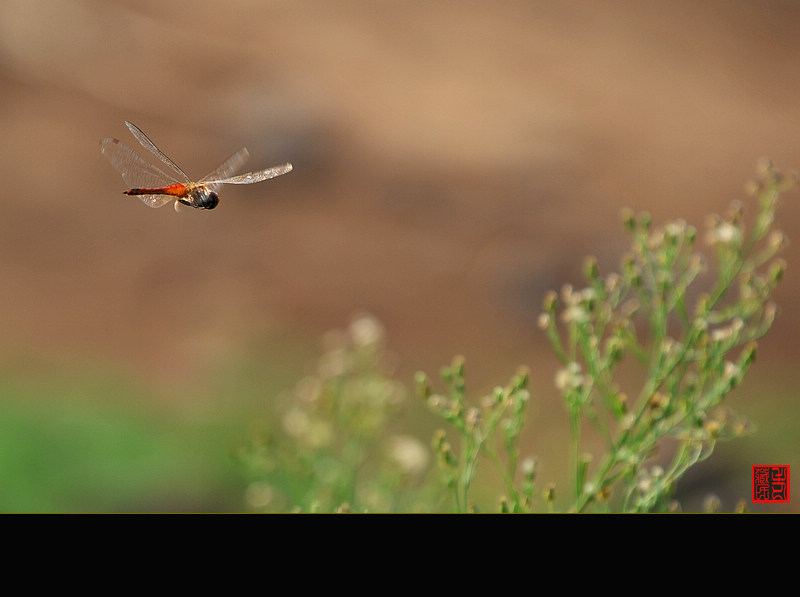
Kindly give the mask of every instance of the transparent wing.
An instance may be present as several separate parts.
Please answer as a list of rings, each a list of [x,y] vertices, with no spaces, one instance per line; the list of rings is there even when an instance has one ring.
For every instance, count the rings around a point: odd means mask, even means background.
[[[171,176],[165,173],[139,156],[134,150],[114,138],[106,138],[100,141],[102,154],[109,160],[112,165],[122,176],[125,183],[131,188],[150,188],[167,186],[179,182]],[[143,202],[151,207],[160,207],[175,199],[168,195],[140,195],[139,197]]]
[[[281,165],[254,172],[247,173],[231,177],[218,179],[209,179],[203,184],[250,184],[259,182],[279,176],[292,171],[292,164],[286,163]]]
[[[124,122],[134,136],[139,142],[144,147],[154,154],[157,158],[172,169],[179,177],[179,181],[183,183],[191,181],[184,171],[159,149],[156,146],[137,126],[127,121]]]
[[[147,205],[154,208],[158,208],[163,206],[175,200],[175,196],[165,195],[137,195],[137,197],[143,201]],[[176,204],[178,203],[176,200]]]
[[[213,171],[197,182],[205,185],[211,190],[217,190],[221,183],[220,181],[226,179],[243,165],[249,159],[249,153],[246,148],[242,148],[234,154]],[[215,180],[218,183],[214,184]]]
[[[127,145],[114,138],[106,138],[101,140],[101,153],[109,160],[112,165],[122,176],[129,188],[148,188],[168,186],[180,182],[173,177],[146,161]]]

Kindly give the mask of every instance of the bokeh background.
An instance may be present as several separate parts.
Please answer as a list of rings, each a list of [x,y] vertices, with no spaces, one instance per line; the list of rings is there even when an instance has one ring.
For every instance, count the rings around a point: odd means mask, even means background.
[[[626,242],[618,219],[621,207],[651,211],[656,222],[681,217],[701,229],[706,215],[721,211],[743,191],[762,155],[787,171],[800,167],[800,3],[777,0],[550,2],[541,1],[237,0],[0,0],[0,278],[0,511],[244,511],[243,481],[230,454],[249,424],[315,360],[324,331],[346,325],[355,312],[370,311],[384,324],[404,382],[419,368],[434,372],[458,353],[465,355],[476,394],[508,379],[520,363],[531,367],[535,386],[529,447],[542,457],[542,477],[558,479],[567,462],[566,420],[552,382],[556,366],[535,323],[545,291],[579,283],[583,255],[596,254],[604,272],[616,268]],[[790,267],[776,298],[783,311],[732,406],[758,424],[759,434],[721,447],[712,459],[693,471],[682,488],[685,509],[692,510],[709,490],[721,497],[723,511],[749,496],[752,464],[798,464],[798,376],[800,208],[793,193],[779,211],[779,225],[794,242],[784,255]],[[122,120],[132,120],[189,173],[200,177],[241,146],[250,148],[252,169],[292,161],[294,172],[258,186],[227,188],[215,212],[154,210],[122,194],[123,181],[99,153],[98,139],[111,135],[135,146]]]

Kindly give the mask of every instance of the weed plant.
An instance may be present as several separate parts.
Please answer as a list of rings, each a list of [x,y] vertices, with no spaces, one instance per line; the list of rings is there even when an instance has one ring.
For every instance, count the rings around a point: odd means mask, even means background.
[[[749,189],[756,212],[746,226],[744,205],[735,201],[723,217],[709,217],[704,238],[712,251],[711,265],[695,248],[698,230],[681,220],[654,227],[650,215],[624,211],[622,221],[631,244],[618,273],[601,274],[594,258],[584,261],[585,288],[567,286],[546,296],[539,322],[563,366],[554,377],[568,416],[572,484],[567,511],[659,512],[677,508],[672,499],[677,483],[690,467],[710,457],[718,441],[739,437],[751,430],[749,423],[725,407],[725,398],[738,386],[756,357],[756,341],[771,327],[777,311],[770,298],[786,267],[776,256],[786,239],[772,227],[779,196],[794,183],[765,160]],[[295,508],[304,511],[474,511],[473,486],[479,466],[489,466],[501,477],[504,489],[497,506],[499,512],[555,511],[554,484],[539,485],[536,459],[522,456],[520,446],[529,397],[529,372],[522,367],[508,383],[473,401],[467,396],[464,358],[458,357],[441,371],[442,391],[421,371],[415,377],[415,390],[446,428],[435,432],[431,448],[439,465],[427,476],[428,451],[419,439],[393,433],[390,422],[408,393],[387,368],[381,324],[367,316],[356,319],[347,333],[337,336],[313,376],[298,384],[280,432],[261,433],[242,454],[253,478],[247,497],[252,508],[270,510]],[[597,456],[584,451],[587,428],[602,439],[604,453]],[[653,456],[667,441],[672,448],[668,463],[653,464]],[[635,363],[640,376],[620,376],[621,364]]]
[[[281,403],[287,409],[278,417],[279,425],[272,424],[273,418],[254,424],[251,440],[239,454],[252,481],[246,492],[247,505],[255,511],[338,512],[419,512],[446,506],[435,497],[437,488],[426,482],[430,453],[425,443],[414,437],[400,433],[394,423],[403,410],[408,396],[407,388],[393,377],[395,356],[386,350],[384,328],[373,316],[363,314],[355,317],[346,331],[329,333],[324,339],[325,351],[311,374],[301,380]]]

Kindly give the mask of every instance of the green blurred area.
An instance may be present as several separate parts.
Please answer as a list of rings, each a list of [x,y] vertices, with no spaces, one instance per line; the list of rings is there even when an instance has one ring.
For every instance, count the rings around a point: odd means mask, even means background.
[[[219,425],[201,421],[170,427],[151,414],[133,413],[115,409],[74,405],[69,411],[63,408],[46,409],[4,405],[0,427],[0,474],[4,480],[0,498],[2,512],[44,512],[205,511],[237,509],[236,477],[227,460]]]
[[[108,366],[104,368],[78,366],[69,370],[56,366],[49,371],[15,372],[3,367],[0,383],[0,512],[236,512],[244,510],[243,492],[246,485],[234,453],[245,440],[252,419],[263,416],[269,401],[291,382],[292,375],[275,363],[275,359],[237,359],[229,361],[195,385],[143,383]]]
[[[792,365],[781,363],[764,355],[758,359],[746,376],[742,386],[734,390],[723,405],[745,418],[752,424],[752,433],[742,438],[719,443],[710,458],[689,470],[679,483],[676,495],[684,512],[701,512],[703,501],[710,493],[722,499],[720,512],[733,512],[739,500],[744,501],[747,511],[757,513],[797,513],[797,497],[792,496],[789,503],[773,504],[751,504],[752,466],[769,465],[789,465],[794,472],[800,470],[800,435],[797,428],[800,411]]]
[[[55,369],[48,373],[11,372],[5,368],[0,388],[0,513],[38,512],[246,512],[247,475],[236,456],[256,420],[280,417],[287,404],[282,398],[315,360],[312,355],[289,351],[281,362],[274,351],[228,359],[197,387],[144,384],[109,367],[101,368]],[[793,504],[755,505],[749,503],[751,465],[788,464],[797,470],[800,441],[795,422],[800,415],[800,404],[789,399],[795,392],[768,363],[760,363],[732,398],[730,406],[756,423],[756,431],[752,436],[720,444],[712,457],[691,470],[679,484],[677,496],[684,512],[701,512],[704,498],[711,493],[721,498],[721,512],[731,512],[742,499],[752,512],[795,512]],[[569,491],[559,455],[567,450],[568,437],[548,437],[548,429],[560,425],[558,409],[545,415],[540,409],[549,397],[537,392],[532,397],[534,413],[523,433],[523,443],[535,450],[543,465],[542,485],[557,479],[559,493]],[[501,489],[492,475],[479,475],[475,491],[482,511],[493,511]],[[416,414],[404,423],[419,430],[418,439],[428,445],[433,416],[420,422]],[[410,382],[401,375],[398,380],[410,387]]]

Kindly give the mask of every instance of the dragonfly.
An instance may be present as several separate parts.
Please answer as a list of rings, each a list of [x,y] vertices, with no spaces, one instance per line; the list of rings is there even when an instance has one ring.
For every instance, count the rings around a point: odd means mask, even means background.
[[[159,208],[173,201],[176,212],[184,206],[207,210],[214,209],[219,203],[218,189],[224,184],[252,184],[280,176],[292,171],[292,163],[286,163],[261,170],[237,175],[233,175],[249,158],[249,151],[245,147],[236,152],[210,173],[198,181],[194,181],[171,159],[165,154],[134,124],[125,120],[126,126],[142,146],[148,150],[168,169],[169,173],[150,163],[129,147],[116,138],[105,138],[100,141],[101,152],[121,175],[125,183],[131,187],[124,194],[137,197],[150,207]]]

